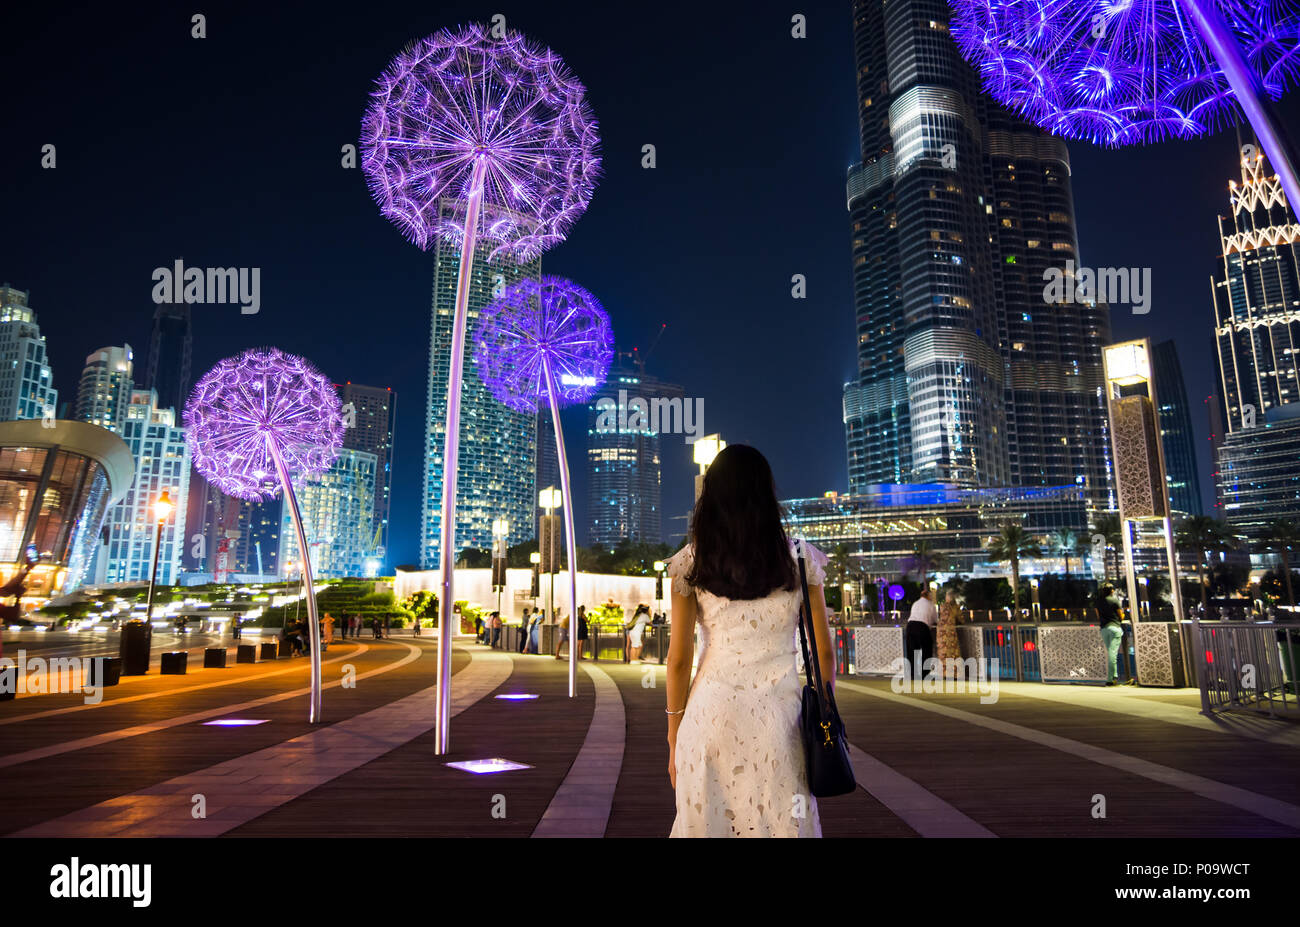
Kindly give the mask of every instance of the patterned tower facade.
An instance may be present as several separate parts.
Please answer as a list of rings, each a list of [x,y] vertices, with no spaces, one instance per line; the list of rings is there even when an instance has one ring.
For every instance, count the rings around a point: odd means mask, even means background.
[[[38,419],[56,414],[58,395],[52,383],[52,370],[47,359],[45,338],[40,332],[36,316],[28,304],[28,293],[6,285],[0,286],[0,421]]]
[[[1217,450],[1216,487],[1226,521],[1246,536],[1259,536],[1271,521],[1300,517],[1300,370],[1300,226],[1276,176],[1271,173],[1263,156],[1252,151],[1240,159],[1241,179],[1230,184],[1231,216],[1218,219],[1222,248],[1221,266],[1212,283],[1221,413],[1226,431]]]
[[[881,483],[939,482],[962,486],[1082,484],[1099,503],[1109,498],[1110,479],[1100,349],[1109,338],[1108,312],[1092,302],[1045,303],[1044,275],[1079,263],[1068,155],[1063,143],[1012,117],[979,92],[978,78],[962,59],[948,32],[948,6],[941,0],[856,0],[853,7],[862,162],[849,171],[847,193],[852,229],[859,374],[844,389],[844,411],[851,492]]]
[[[463,362],[455,538],[456,550],[492,548],[491,526],[494,519],[504,517],[510,523],[509,545],[532,538],[534,530],[535,493],[536,415],[516,413],[496,401],[479,377],[473,359],[473,334],[480,312],[491,302],[494,294],[526,277],[540,277],[541,258],[522,265],[505,258],[488,261],[486,248],[476,252],[469,283],[468,326]],[[434,270],[420,563],[423,569],[436,569],[441,561],[441,510],[447,399],[456,290],[460,250],[440,240],[434,248]]]

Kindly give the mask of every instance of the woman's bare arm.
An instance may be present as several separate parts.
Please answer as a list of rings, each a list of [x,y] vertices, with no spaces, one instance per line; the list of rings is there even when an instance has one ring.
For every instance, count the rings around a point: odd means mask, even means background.
[[[823,586],[809,584],[809,592],[815,641],[822,677],[829,691],[833,691],[836,673],[836,665],[834,657],[834,648],[825,605]]]
[[[694,595],[682,596],[673,590],[671,597],[671,627],[669,649],[666,662],[667,711],[677,713],[668,715],[669,771],[670,780],[675,788],[675,748],[677,733],[682,717],[681,710],[685,708],[689,695],[690,677],[694,654],[694,637],[696,618],[696,599]]]

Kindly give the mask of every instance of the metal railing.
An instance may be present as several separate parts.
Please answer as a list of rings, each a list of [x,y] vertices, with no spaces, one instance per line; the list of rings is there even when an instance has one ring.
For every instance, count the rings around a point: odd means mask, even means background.
[[[1193,620],[1193,658],[1204,714],[1242,710],[1267,713],[1272,716],[1300,720],[1300,704],[1297,700],[1297,682],[1300,676],[1300,625],[1265,622],[1207,621]]]

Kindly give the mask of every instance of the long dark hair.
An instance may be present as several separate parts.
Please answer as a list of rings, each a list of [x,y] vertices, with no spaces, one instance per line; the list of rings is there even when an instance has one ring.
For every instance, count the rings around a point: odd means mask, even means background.
[[[759,451],[747,445],[730,445],[723,449],[708,468],[691,523],[691,539],[694,544],[694,564],[686,578],[690,584],[719,596],[737,600],[759,599],[778,589],[793,590],[798,583],[769,464]]]

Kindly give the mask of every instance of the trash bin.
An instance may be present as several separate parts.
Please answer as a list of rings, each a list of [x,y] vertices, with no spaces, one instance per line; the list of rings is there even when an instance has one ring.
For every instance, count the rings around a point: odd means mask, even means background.
[[[120,657],[122,661],[122,675],[142,675],[147,674],[150,660],[152,628],[151,624],[142,619],[132,619],[124,624],[120,633]]]
[[[188,651],[174,651],[161,654],[161,660],[160,673],[165,674],[171,674],[186,675]]]
[[[86,685],[101,686],[114,686],[118,685],[122,672],[123,660],[119,657],[95,657],[90,660],[86,681]]]

